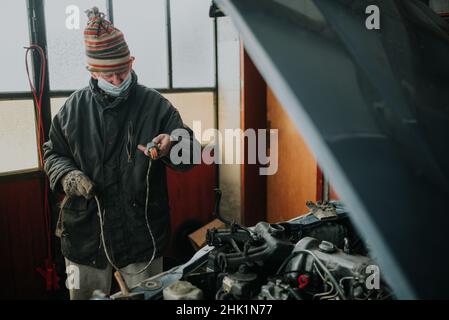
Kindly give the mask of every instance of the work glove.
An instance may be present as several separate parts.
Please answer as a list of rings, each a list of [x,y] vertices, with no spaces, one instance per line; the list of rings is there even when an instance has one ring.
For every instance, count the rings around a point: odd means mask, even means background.
[[[91,199],[94,195],[94,185],[92,181],[81,171],[77,170],[73,170],[68,173],[61,178],[61,182],[63,189],[67,196],[72,198],[81,196],[87,199]]]

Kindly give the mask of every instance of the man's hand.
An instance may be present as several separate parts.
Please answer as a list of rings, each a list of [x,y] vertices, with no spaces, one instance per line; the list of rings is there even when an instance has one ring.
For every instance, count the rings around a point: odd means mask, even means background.
[[[155,137],[152,141],[153,142],[157,145],[159,149],[159,153],[157,159],[168,155],[172,144],[171,140],[170,135],[166,134],[159,134],[159,135]],[[138,149],[142,151],[146,156],[150,156],[147,151],[145,146],[141,145],[138,145]]]
[[[91,199],[94,195],[94,185],[92,181],[82,172],[78,170],[75,170],[68,173],[61,179],[61,183],[66,194],[68,196],[72,198],[77,197],[83,196],[87,199]]]

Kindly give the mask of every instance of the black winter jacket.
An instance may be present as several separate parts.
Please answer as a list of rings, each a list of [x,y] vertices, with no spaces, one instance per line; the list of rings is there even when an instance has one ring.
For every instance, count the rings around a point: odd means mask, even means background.
[[[81,170],[94,182],[96,193],[105,211],[104,230],[107,250],[113,261],[120,268],[132,263],[149,261],[154,250],[145,219],[146,180],[149,158],[136,149],[138,144],[146,144],[159,134],[164,133],[171,134],[174,129],[185,128],[189,133],[182,142],[191,146],[196,143],[191,130],[184,125],[178,111],[163,97],[156,91],[138,84],[136,74],[132,71],[132,83],[129,89],[111,103],[97,85],[97,81],[92,78],[88,87],[77,91],[70,96],[53,120],[48,140],[44,145],[45,170],[49,177],[51,190],[61,190],[60,180],[68,171]],[[87,201],[84,197],[72,198],[65,197],[60,214],[62,252],[65,257],[74,262],[99,268],[105,268],[107,263],[100,237],[100,227],[95,198]],[[170,238],[170,221],[165,166],[169,165],[175,169],[184,170],[191,168],[189,164],[173,165],[168,158],[152,161],[149,177],[148,215],[151,228],[156,241],[156,257],[161,255]]]

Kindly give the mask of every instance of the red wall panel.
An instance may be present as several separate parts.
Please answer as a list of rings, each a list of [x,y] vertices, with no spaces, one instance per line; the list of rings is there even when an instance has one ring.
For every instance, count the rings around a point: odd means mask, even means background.
[[[213,190],[216,186],[216,174],[217,166],[213,165],[199,164],[191,170],[187,172],[178,172],[168,169],[167,173],[169,196],[169,202],[171,210],[172,243],[167,253],[169,255],[175,255],[178,249],[174,247],[173,238],[179,230],[183,223],[189,220],[194,220],[204,224],[212,220],[212,214],[214,207],[214,203],[215,199]]]
[[[3,178],[0,183],[0,267],[1,282],[0,289],[0,299],[43,299],[47,298],[44,278],[36,272],[36,268],[42,267],[46,256],[46,238],[43,211],[43,195],[40,174],[30,176]],[[212,214],[214,203],[214,196],[213,189],[216,184],[216,165],[206,165],[202,164],[185,173],[173,171],[169,169],[167,173],[171,212],[171,223],[174,236],[183,222],[190,219],[205,223],[212,219]],[[176,251],[172,244],[167,253],[173,255]]]
[[[0,182],[0,254],[1,258],[0,271],[2,278],[0,288],[0,298],[13,299],[18,298],[41,298],[45,290],[45,283],[43,278],[36,272],[36,268],[43,265],[46,254],[46,241],[42,201],[42,187],[39,176],[25,179],[18,179]]]

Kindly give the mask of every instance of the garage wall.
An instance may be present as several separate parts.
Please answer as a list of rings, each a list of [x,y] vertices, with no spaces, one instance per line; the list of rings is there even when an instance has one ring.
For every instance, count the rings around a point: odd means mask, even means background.
[[[0,289],[0,299],[43,299],[56,296],[47,295],[44,278],[36,272],[36,268],[42,267],[46,256],[46,238],[43,212],[42,173],[36,172],[27,175],[6,177],[0,177],[0,273],[2,277]],[[176,172],[171,169],[167,170],[167,178],[171,211],[172,242],[166,253],[169,257],[179,254],[173,240],[184,221],[193,220],[203,224],[211,220],[213,208],[213,188],[216,182],[215,177],[216,169],[215,165],[200,164],[188,172]],[[65,269],[63,265],[57,265],[62,279]],[[59,246],[55,243],[57,252],[59,253]],[[56,256],[57,261],[63,261]]]
[[[278,129],[279,140],[278,145],[278,170],[276,174],[267,177],[267,218],[269,222],[274,222],[288,220],[296,216],[307,213],[306,201],[310,200],[315,201],[319,199],[321,195],[320,187],[318,183],[321,178],[318,173],[317,162],[285,111],[270,88],[267,88],[267,116],[270,129]]]
[[[193,256],[194,250],[186,236],[214,218],[212,214],[214,209],[214,194],[213,190],[216,185],[216,165],[211,165],[201,164],[196,166],[191,170],[187,172],[178,172],[168,168],[167,171],[167,181],[168,187],[172,235],[170,244],[164,255],[174,258],[176,260],[182,260],[189,252]]]
[[[0,181],[0,255],[1,259],[0,272],[2,276],[0,290],[0,299],[16,299],[20,298],[41,299],[45,298],[45,279],[35,272],[37,267],[42,267],[46,256],[46,241],[42,199],[43,199],[41,174],[36,174],[18,177],[3,177]]]
[[[218,92],[219,96],[218,119],[218,129],[224,137],[224,130],[228,128],[241,128],[241,96],[240,89],[241,85],[240,80],[240,41],[238,32],[229,17],[225,17],[217,19],[218,27],[218,36],[217,40],[218,50]],[[241,222],[241,165],[237,164],[223,164],[219,166],[219,183],[222,194],[222,199],[220,209],[222,214],[229,219]],[[225,159],[227,150],[224,147],[221,151],[221,159]]]
[[[241,67],[242,87],[242,131],[247,132],[265,130],[267,129],[267,110],[266,83],[246,51],[242,49]],[[248,153],[252,150],[249,139],[244,139],[243,144],[245,161],[241,168],[242,180],[242,218],[241,222],[246,226],[250,226],[254,225],[260,221],[266,221],[266,205],[267,177],[260,174],[260,170],[266,166],[259,163],[250,164],[250,156],[255,156]],[[263,150],[257,149],[257,151],[265,154]],[[259,145],[258,136],[257,139],[257,146]],[[267,149],[270,147],[266,145]]]

